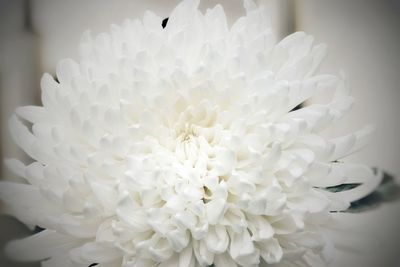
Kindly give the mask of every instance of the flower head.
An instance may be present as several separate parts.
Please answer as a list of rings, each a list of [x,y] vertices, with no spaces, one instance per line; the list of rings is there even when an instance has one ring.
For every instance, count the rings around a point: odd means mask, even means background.
[[[362,146],[369,129],[333,139],[324,138],[321,131],[342,117],[350,108],[352,101],[342,76],[315,74],[325,54],[325,45],[313,45],[313,38],[300,31],[276,42],[264,10],[250,1],[245,1],[246,14],[228,28],[223,8],[219,5],[203,14],[198,9],[198,0],[187,0],[178,5],[171,14],[166,28],[161,27],[163,19],[148,11],[142,20],[127,21],[121,26],[112,25],[110,33],[99,34],[95,39],[86,33],[80,45],[80,61],[62,60],[57,67],[57,82],[46,73],[41,80],[43,107],[19,107],[9,122],[15,141],[35,161],[28,166],[15,159],[6,162],[14,172],[25,179],[26,183],[1,182],[0,196],[8,205],[9,212],[28,225],[39,226],[45,230],[25,239],[10,243],[8,250],[21,260],[43,260],[43,266],[88,266],[95,263],[101,266],[213,266],[217,267],[256,266],[263,264],[305,264],[314,256],[324,257],[330,242],[324,232],[332,211],[346,210],[350,202],[370,191],[376,180],[370,168],[337,161]],[[324,91],[336,92],[328,104],[314,104],[295,110],[296,106],[313,96]],[[350,191],[332,193],[323,188],[344,183],[366,183]]]

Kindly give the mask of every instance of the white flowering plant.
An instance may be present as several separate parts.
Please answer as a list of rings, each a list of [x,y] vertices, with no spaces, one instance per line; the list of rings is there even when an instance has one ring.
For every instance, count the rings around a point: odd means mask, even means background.
[[[221,267],[244,266],[310,266],[315,259],[328,261],[333,247],[326,232],[336,213],[358,209],[382,182],[382,173],[367,166],[345,162],[341,159],[362,147],[371,131],[371,127],[333,139],[325,138],[321,132],[348,113],[353,101],[343,75],[317,74],[326,51],[325,45],[314,45],[312,37],[300,31],[277,42],[264,9],[249,1],[244,1],[246,14],[229,27],[223,9],[220,5],[201,13],[198,9],[199,0],[185,0],[174,9],[167,21],[148,11],[141,20],[128,20],[121,26],[111,25],[111,31],[92,38],[89,32],[85,34],[80,44],[81,55],[78,62],[68,59],[62,60],[57,67],[57,80],[45,73],[41,81],[43,106],[27,106],[18,108],[10,120],[10,128],[15,141],[34,161],[27,165],[16,159],[6,160],[8,167],[26,182],[0,182],[0,197],[7,207],[7,212],[32,227],[37,226],[43,230],[29,237],[11,242],[6,249],[9,255],[22,261],[42,261],[42,267],[100,266],[105,267],[185,267],[210,266]],[[325,104],[300,105],[313,96],[325,92],[334,92],[332,100]],[[391,184],[388,177],[383,184]]]

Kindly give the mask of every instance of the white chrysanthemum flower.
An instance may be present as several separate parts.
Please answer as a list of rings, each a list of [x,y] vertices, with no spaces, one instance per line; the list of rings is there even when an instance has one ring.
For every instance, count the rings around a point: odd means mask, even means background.
[[[11,130],[17,144],[35,161],[27,166],[15,159],[7,161],[8,165],[16,174],[26,179],[26,183],[1,182],[1,197],[8,206],[8,212],[27,224],[46,229],[30,237],[10,243],[8,251],[20,260],[42,260],[42,266],[137,266],[180,267],[213,265],[217,267],[250,266],[279,263],[283,266],[306,266],[313,256],[325,257],[325,251],[331,246],[324,231],[334,211],[342,211],[348,208],[350,202],[359,199],[372,190],[379,181],[370,168],[336,161],[362,146],[369,129],[333,139],[323,138],[319,132],[342,117],[351,106],[352,99],[342,78],[334,75],[315,75],[325,53],[325,45],[314,46],[312,37],[301,32],[293,34],[279,42],[275,41],[264,10],[250,1],[245,1],[246,15],[228,27],[222,6],[217,6],[203,14],[198,10],[198,0],[187,0],[177,6],[170,16],[166,29],[161,28],[162,19],[150,12],[145,13],[143,20],[126,21],[122,26],[111,26],[111,33],[100,34],[94,40],[86,33],[80,45],[81,61],[62,60],[57,69],[58,82],[46,73],[41,82],[43,107],[20,107],[10,121]],[[324,91],[335,92],[332,101],[326,104],[315,104],[293,111],[295,107],[314,95]],[[343,183],[364,184],[352,190],[335,193],[323,189]]]

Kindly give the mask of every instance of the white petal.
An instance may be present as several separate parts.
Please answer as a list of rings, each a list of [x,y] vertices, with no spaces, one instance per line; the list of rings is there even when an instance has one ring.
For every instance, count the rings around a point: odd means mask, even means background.
[[[207,246],[204,241],[201,240],[201,241],[194,240],[192,244],[193,244],[194,253],[196,257],[197,260],[201,266],[207,265],[211,265],[213,263],[214,257],[214,253],[213,253],[207,249]]]
[[[25,173],[25,164],[24,164],[20,161],[16,159],[6,159],[5,162],[5,164],[10,171],[11,171],[19,177],[24,178],[26,178]]]
[[[150,31],[154,31],[158,32],[158,31],[162,30],[162,22],[161,18],[157,16],[153,13],[149,11],[146,11],[144,15],[143,20],[144,27],[145,27]]]
[[[215,255],[214,263],[215,267],[236,267],[238,266],[234,260],[231,257],[228,253],[222,253],[224,254],[219,254]]]
[[[249,228],[252,232],[252,240],[258,241],[262,240],[266,240],[272,238],[274,234],[274,230],[270,223],[269,224],[268,220],[261,216],[249,216]]]
[[[173,254],[173,251],[168,242],[165,238],[160,237],[158,234],[154,234],[152,239],[155,241],[150,240],[152,244],[149,247],[149,251],[153,260],[163,262],[167,260],[168,259],[170,259]],[[173,261],[177,266],[178,257],[173,257]]]
[[[197,12],[197,8],[199,4],[200,0],[184,0],[174,9],[169,17],[168,23],[166,29],[167,30],[171,32],[176,32],[188,23],[194,17],[194,13]]]
[[[321,193],[316,190],[312,189],[308,190],[310,191],[304,192],[304,195],[288,199],[288,203],[287,206],[294,210],[309,211],[307,212],[313,213],[320,212],[324,210],[328,207],[330,203],[328,199]]]
[[[14,259],[21,261],[34,261],[43,260],[47,258],[51,257],[55,254],[62,253],[68,253],[69,250],[78,246],[83,242],[70,236],[63,235],[51,230],[45,230],[26,238],[20,240],[16,240],[12,241],[7,245],[6,250],[7,254]]]
[[[40,191],[37,187],[30,185],[13,183],[9,182],[0,182],[0,198],[6,205],[6,211],[12,214],[22,221],[29,224],[37,225],[43,212],[50,214],[54,212],[54,206],[51,205],[54,203],[49,203],[47,199],[42,196]]]
[[[195,265],[195,257],[193,253],[193,250],[191,245],[188,245],[183,251],[179,253],[179,265],[175,265],[175,266],[182,267],[194,267]]]
[[[60,85],[53,78],[53,77],[46,73],[42,76],[41,81],[41,85],[42,93],[41,97],[42,103],[43,105],[50,114],[53,112],[55,114],[59,113],[58,108],[58,106],[55,100],[55,95]]]
[[[247,229],[246,229],[241,233],[230,235],[231,239],[230,247],[229,252],[232,258],[238,263],[242,265],[250,265],[259,263],[259,252],[254,246],[249,233]]]
[[[11,135],[18,146],[22,149],[30,156],[33,158],[36,158],[36,154],[33,151],[33,146],[37,140],[35,137],[22,122],[18,119],[16,115],[14,115],[9,119],[9,124]]]
[[[366,166],[356,166],[353,173],[349,172],[352,170],[350,168],[348,173],[346,173],[348,176],[347,182],[352,183],[360,183],[362,184],[353,189],[336,193],[335,194],[341,199],[346,201],[351,202],[358,200],[366,196],[375,190],[382,180],[383,178],[383,174],[380,170],[375,174],[373,170]]]
[[[271,223],[276,234],[286,234],[296,232],[298,229],[298,227],[293,217],[289,215],[285,215],[287,216],[279,216],[277,217],[279,218]]]
[[[121,253],[118,249],[111,245],[102,244],[95,242],[87,243],[80,247],[74,249],[70,251],[71,258],[78,263],[89,263],[87,264],[96,263],[101,263],[108,262],[112,261],[121,257]]]
[[[207,217],[209,224],[214,225],[217,223],[224,214],[225,210],[225,205],[226,201],[223,199],[214,199],[205,204],[205,206]]]
[[[146,220],[146,215],[144,211],[139,207],[137,203],[134,202],[130,196],[125,196],[118,204],[118,206],[116,212],[118,216],[136,230],[136,231],[141,232],[147,231],[149,228],[149,226]]]
[[[219,176],[222,176],[230,173],[234,167],[236,162],[236,158],[234,152],[230,150],[221,148],[222,149],[217,149],[215,152],[216,156],[214,161],[215,170],[215,174]]]
[[[173,267],[180,266],[179,263],[179,257],[177,255],[173,255],[173,256],[168,259],[168,260],[162,262],[157,266],[160,267]]]
[[[207,246],[208,249],[212,252],[218,254],[225,252],[228,246],[229,242],[229,237],[226,231],[225,227],[217,225],[216,226],[210,227],[208,231],[207,235],[205,238],[205,242]]]
[[[40,122],[46,119],[47,113],[45,108],[37,106],[26,106],[22,107],[18,107],[16,110],[16,114],[20,117],[32,123],[35,123]]]
[[[172,249],[177,252],[181,252],[188,244],[190,239],[188,238],[190,237],[187,231],[177,229],[177,230],[168,231],[166,234],[166,238],[167,238],[170,244]]]
[[[72,80],[75,76],[79,75],[79,65],[71,59],[65,59],[61,61],[60,61],[57,66],[57,77],[61,84],[70,85],[70,84]]]
[[[116,188],[111,185],[99,182],[94,181],[90,181],[90,185],[93,193],[94,195],[104,208],[107,214],[114,213],[117,205],[118,197],[118,193],[116,192]]]
[[[282,258],[283,252],[281,247],[277,239],[273,238],[272,239],[259,243],[260,247],[261,247],[260,252],[260,253],[262,257],[268,264],[272,264],[280,262],[281,258]]]

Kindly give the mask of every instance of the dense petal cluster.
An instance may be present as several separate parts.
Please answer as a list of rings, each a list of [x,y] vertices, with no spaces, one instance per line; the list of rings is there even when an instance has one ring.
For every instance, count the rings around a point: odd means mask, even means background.
[[[110,33],[99,34],[94,40],[89,33],[85,35],[80,45],[81,56],[78,63],[68,59],[60,62],[57,69],[57,81],[46,73],[41,80],[43,107],[31,106],[18,108],[9,123],[16,142],[35,162],[26,165],[15,159],[7,161],[8,166],[27,183],[1,182],[0,198],[7,203],[8,211],[26,224],[46,229],[30,237],[11,243],[7,249],[20,260],[42,260],[42,266],[122,266],[127,267],[208,266],[223,267],[280,264],[284,266],[306,266],[313,256],[325,257],[329,242],[323,232],[333,211],[346,210],[351,201],[364,196],[377,182],[371,168],[337,161],[362,146],[370,130],[366,129],[333,139],[324,138],[320,132],[342,117],[350,108],[352,101],[342,76],[315,74],[325,54],[325,45],[313,45],[313,38],[300,31],[276,42],[264,10],[250,1],[245,1],[246,14],[228,28],[223,8],[219,5],[203,14],[198,9],[198,0],[187,0],[178,5],[171,14],[166,28],[162,28],[162,19],[148,11],[142,20],[127,21],[121,26],[112,25]],[[334,95],[330,103],[309,105],[299,109],[294,108],[313,96],[328,91]],[[365,184],[353,190],[337,193],[323,189],[343,183]]]

